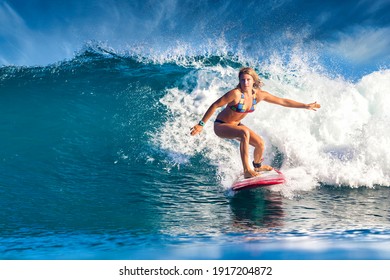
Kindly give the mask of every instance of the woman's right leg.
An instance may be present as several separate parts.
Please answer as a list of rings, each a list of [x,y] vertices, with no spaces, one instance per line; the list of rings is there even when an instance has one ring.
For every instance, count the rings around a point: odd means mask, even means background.
[[[240,151],[242,163],[244,171],[244,177],[247,178],[253,177],[258,175],[258,173],[252,169],[249,163],[249,150],[250,136],[250,131],[247,127],[228,124],[226,123],[221,124],[217,123],[214,126],[214,130],[217,136],[223,138],[234,139],[238,139],[240,142]]]

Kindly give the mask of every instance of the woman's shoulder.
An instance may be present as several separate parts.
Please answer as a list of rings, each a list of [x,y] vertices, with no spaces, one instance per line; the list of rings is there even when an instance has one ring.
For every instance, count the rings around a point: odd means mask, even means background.
[[[228,94],[235,97],[239,97],[237,96],[241,97],[241,90],[239,88],[236,88],[232,89],[226,93]]]
[[[239,89],[235,88],[230,90],[221,98],[223,98],[229,103],[234,102],[232,103],[237,103],[241,97],[241,91]]]
[[[239,93],[241,93],[241,89],[239,88],[234,88],[230,90],[230,92]]]

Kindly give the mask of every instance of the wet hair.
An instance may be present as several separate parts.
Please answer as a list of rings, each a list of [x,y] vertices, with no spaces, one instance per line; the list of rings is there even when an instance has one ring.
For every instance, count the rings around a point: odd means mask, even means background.
[[[261,88],[259,87],[263,86],[263,82],[260,79],[258,75],[253,68],[247,67],[243,67],[245,68],[241,68],[238,75],[239,81],[241,76],[241,75],[246,74],[250,75],[253,79],[254,80],[254,84],[253,87],[256,88]],[[237,86],[237,88],[240,88],[240,82]]]

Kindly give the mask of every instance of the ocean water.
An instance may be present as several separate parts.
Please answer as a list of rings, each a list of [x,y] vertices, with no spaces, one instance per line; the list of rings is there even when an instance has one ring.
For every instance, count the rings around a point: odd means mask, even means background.
[[[290,14],[291,2],[268,1],[258,6],[250,1],[251,12],[240,10],[242,2],[201,1],[202,6],[185,2],[184,11],[176,1],[165,1],[151,9],[152,16],[149,21],[140,19],[147,4],[139,3],[134,7],[118,0],[128,10],[142,8],[136,28],[146,31],[133,34],[142,39],[136,44],[131,42],[135,38],[118,27],[105,39],[102,32],[86,33],[94,24],[74,11],[81,26],[80,37],[92,41],[76,42],[64,32],[73,53],[68,58],[60,47],[56,53],[49,51],[51,44],[62,42],[51,36],[46,57],[34,39],[21,57],[6,47],[9,42],[19,43],[20,50],[25,47],[18,36],[26,36],[27,30],[52,35],[33,15],[40,14],[20,10],[18,1],[0,2],[0,13],[9,25],[25,26],[12,36],[2,29],[0,35],[8,40],[0,41],[2,64],[0,72],[0,259],[390,259],[390,137],[389,126],[390,80],[388,38],[379,34],[388,34],[387,1],[381,1],[313,6],[308,3]],[[316,101],[323,107],[316,112],[285,108],[262,102],[243,122],[262,136],[266,143],[265,162],[279,168],[287,178],[286,184],[234,193],[229,188],[241,171],[238,143],[216,137],[209,122],[201,135],[190,137],[189,132],[213,101],[237,84],[237,73],[241,66],[255,67],[264,82],[264,89],[276,95],[308,103]],[[366,40],[382,38],[367,60],[357,59],[358,53],[344,52],[352,43],[353,35],[366,34]],[[227,19],[236,12],[243,19],[242,23],[218,19],[212,24],[205,16],[228,10]],[[113,3],[109,1],[90,12],[107,11],[102,21],[108,24],[112,18]],[[325,25],[332,16],[346,10],[352,11],[342,24]],[[153,26],[152,20],[164,5],[170,6],[173,14],[163,13]],[[279,21],[263,23],[272,15],[278,15]],[[123,24],[122,10],[117,9],[117,20]],[[269,36],[254,36],[252,30],[260,31]],[[148,44],[142,42],[147,36],[154,39]],[[288,14],[293,20],[280,21]],[[120,33],[126,38],[119,45]],[[318,24],[310,30],[308,22]],[[362,18],[367,26],[357,25]],[[251,23],[247,28],[243,23],[245,19]],[[55,11],[65,12],[61,5]],[[319,22],[318,11],[324,11]],[[367,11],[351,15],[363,8]],[[195,37],[194,30],[203,31]],[[263,17],[253,19],[253,13]]]

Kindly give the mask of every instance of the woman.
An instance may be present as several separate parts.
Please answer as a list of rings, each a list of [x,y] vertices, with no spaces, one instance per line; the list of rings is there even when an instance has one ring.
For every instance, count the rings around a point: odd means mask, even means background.
[[[249,128],[242,124],[241,121],[247,114],[254,111],[256,104],[263,101],[287,107],[296,108],[302,108],[316,111],[317,108],[320,108],[320,104],[315,103],[306,104],[291,100],[274,96],[260,88],[262,83],[257,74],[252,68],[242,68],[239,72],[239,83],[236,88],[232,89],[212,104],[206,112],[201,120],[198,124],[191,128],[191,135],[195,135],[201,132],[205,124],[218,108],[227,105],[218,115],[214,123],[214,131],[218,137],[232,139],[238,139],[240,142],[240,150],[244,173],[245,178],[257,176],[259,171],[266,170],[272,170],[272,166],[262,165],[264,148],[264,142],[262,138]],[[249,145],[254,146],[254,158],[253,162],[254,170],[249,163]]]

